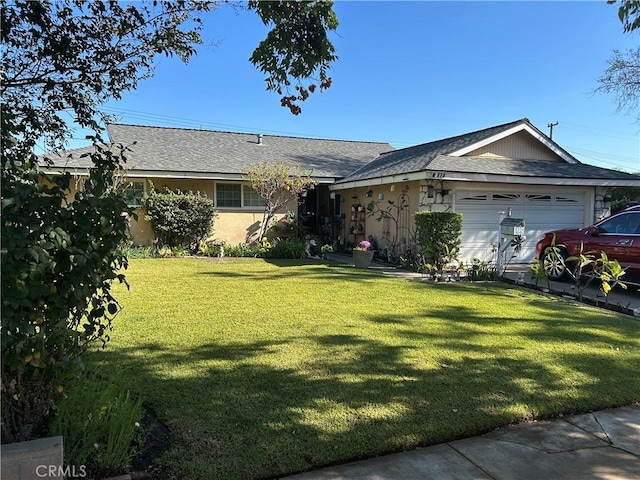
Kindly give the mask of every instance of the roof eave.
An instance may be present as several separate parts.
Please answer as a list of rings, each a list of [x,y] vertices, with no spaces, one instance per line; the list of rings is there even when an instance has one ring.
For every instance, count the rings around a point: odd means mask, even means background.
[[[228,173],[192,172],[149,170],[128,170],[126,173],[127,178],[153,178],[176,179],[210,180],[247,181],[247,176],[243,173]],[[60,175],[68,172],[73,175],[80,176],[89,176],[89,168],[85,167],[50,167],[42,169],[45,174]],[[311,175],[312,179],[320,184],[333,184],[338,177],[320,176]]]
[[[423,180],[435,180],[465,182],[481,182],[541,185],[581,186],[622,187],[640,187],[640,179],[590,178],[576,178],[560,177],[509,175],[440,171],[428,170],[414,173],[341,182],[331,185],[329,189],[335,191],[401,182]]]

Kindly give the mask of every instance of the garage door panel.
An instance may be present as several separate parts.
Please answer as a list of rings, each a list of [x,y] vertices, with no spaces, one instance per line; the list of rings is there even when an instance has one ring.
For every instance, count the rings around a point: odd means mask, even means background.
[[[528,193],[457,192],[456,197],[456,211],[463,214],[463,219],[461,239],[460,259],[468,263],[474,258],[489,262],[495,260],[495,246],[498,242],[499,222],[510,207],[512,217],[524,219],[526,224],[525,240],[517,257],[511,262],[529,263],[533,260],[535,253],[535,245],[540,237],[547,231],[562,228],[575,228],[583,226],[585,194]],[[507,255],[511,255],[512,249],[508,248]]]

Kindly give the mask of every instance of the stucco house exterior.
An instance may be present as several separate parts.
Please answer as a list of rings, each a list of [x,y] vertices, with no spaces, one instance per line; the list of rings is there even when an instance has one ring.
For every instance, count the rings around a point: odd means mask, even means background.
[[[127,145],[127,179],[132,182],[133,206],[150,187],[199,191],[213,199],[219,214],[215,224],[215,237],[233,244],[249,241],[262,218],[262,203],[245,179],[247,168],[263,162],[283,161],[310,172],[319,185],[296,205],[288,205],[286,210],[302,215],[311,233],[346,247],[373,235],[380,249],[390,243],[390,238],[396,236],[397,254],[413,247],[413,213],[423,210],[446,210],[463,213],[462,245],[459,257],[466,261],[476,258],[486,261],[494,260],[500,221],[510,210],[512,217],[523,218],[526,224],[525,240],[518,261],[531,261],[536,241],[546,230],[586,226],[609,214],[611,192],[615,187],[640,186],[640,176],[583,164],[554,142],[525,118],[516,121],[453,137],[397,150],[387,143],[331,140],[160,127],[112,124],[107,127],[112,142]],[[50,173],[69,171],[81,181],[91,163],[79,156],[87,149],[79,149],[54,158]],[[134,241],[140,245],[153,242],[153,233],[141,210],[138,222],[132,222],[131,230]],[[395,214],[397,222],[388,219],[377,222],[378,215],[369,215],[366,208],[389,209],[390,201],[407,205]]]
[[[535,244],[545,231],[560,228],[570,228],[587,226],[610,214],[610,200],[613,187],[640,186],[640,176],[584,164],[580,162],[525,119],[449,138],[384,153],[369,163],[334,183],[330,188],[359,205],[384,196],[380,206],[392,199],[397,205],[403,195],[410,215],[400,215],[397,244],[399,252],[412,247],[413,212],[425,210],[455,211],[463,214],[460,258],[468,262],[475,258],[485,261],[494,260],[499,238],[499,224],[508,213],[525,221],[525,239],[516,261],[529,262],[533,259]],[[373,217],[367,217],[363,234],[379,239],[395,235],[396,227],[389,219],[377,223]]]

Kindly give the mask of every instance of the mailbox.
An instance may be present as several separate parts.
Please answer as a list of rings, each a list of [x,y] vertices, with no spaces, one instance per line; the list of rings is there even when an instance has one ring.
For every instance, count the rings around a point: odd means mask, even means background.
[[[501,234],[505,235],[514,236],[523,236],[525,233],[525,223],[524,219],[510,217],[506,217],[501,221],[500,226],[500,230]]]

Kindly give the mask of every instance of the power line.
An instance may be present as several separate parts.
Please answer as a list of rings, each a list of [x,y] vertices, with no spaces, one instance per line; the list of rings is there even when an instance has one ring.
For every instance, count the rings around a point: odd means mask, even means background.
[[[571,122],[563,122],[563,126],[569,129],[597,135],[612,138],[623,140],[638,139],[640,134],[640,132],[634,135],[630,134],[621,134],[618,132],[613,132],[594,127],[570,123]]]
[[[161,121],[166,125],[185,128],[186,127],[200,128],[204,126],[213,129],[236,129],[233,131],[240,131],[240,133],[250,133],[261,132],[289,136],[313,137],[311,135],[299,133],[253,127],[211,122],[207,121],[190,119],[168,115],[143,112],[125,109],[108,107],[101,108],[107,112],[117,114],[122,113],[128,117],[139,120],[146,121]]]
[[[640,157],[637,158],[628,156],[595,151],[584,149],[577,147],[565,146],[564,148],[572,151],[582,155],[601,158],[606,159],[618,161],[624,163],[632,163],[630,162],[640,163]]]

